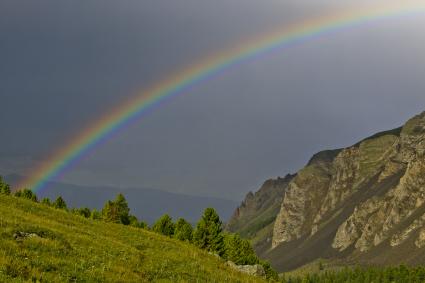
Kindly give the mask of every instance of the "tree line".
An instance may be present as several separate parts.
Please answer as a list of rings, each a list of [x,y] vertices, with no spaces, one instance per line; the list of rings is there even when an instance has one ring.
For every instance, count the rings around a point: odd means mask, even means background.
[[[238,234],[228,233],[223,230],[223,224],[214,208],[206,208],[195,227],[183,218],[179,218],[175,223],[169,214],[162,215],[151,227],[145,221],[139,221],[136,216],[130,214],[130,209],[126,200],[123,194],[118,194],[114,200],[108,200],[104,205],[101,211],[85,207],[69,209],[64,199],[60,195],[53,201],[48,198],[44,198],[39,201],[37,195],[32,191],[28,189],[22,189],[12,194],[16,197],[23,198],[51,207],[64,210],[79,216],[86,218],[136,227],[149,230],[162,235],[192,244],[200,248],[238,265],[251,265],[258,264],[262,265],[266,273],[268,279],[278,280],[278,276],[277,272],[273,270],[271,266],[268,262],[260,260],[256,254],[249,241],[241,238]],[[0,194],[12,195],[10,187],[2,180],[0,175]]]

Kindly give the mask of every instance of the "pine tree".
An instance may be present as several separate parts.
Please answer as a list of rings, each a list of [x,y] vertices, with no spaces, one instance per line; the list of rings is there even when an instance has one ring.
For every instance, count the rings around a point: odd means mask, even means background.
[[[164,214],[166,215],[161,216],[155,223],[152,228],[153,231],[164,235],[167,236],[173,236],[175,230],[175,226],[173,222],[172,223],[172,219],[168,214]]]
[[[222,231],[222,224],[216,211],[212,208],[206,208],[201,218],[198,223],[195,231],[193,236],[193,240],[196,245],[201,248],[217,254],[221,256],[224,254],[224,241]]]
[[[10,187],[9,185],[4,183],[0,183],[0,193],[6,195],[10,195],[11,193]]]
[[[118,194],[115,200],[113,201],[109,201],[107,202],[102,210],[102,215],[105,221],[117,223],[121,223],[126,225],[130,224],[130,217],[129,212],[130,210],[128,206],[127,202],[125,198],[122,194]]]
[[[118,210],[114,202],[109,200],[109,201],[106,202],[102,210],[102,217],[105,221],[109,222],[118,223],[120,222],[120,218],[118,212]]]
[[[193,229],[192,225],[182,218],[179,218],[176,223],[175,227],[174,238],[178,239],[178,240],[191,242],[193,237]]]
[[[53,203],[52,206],[58,209],[62,209],[66,210],[67,208],[66,202],[64,200],[60,195]]]
[[[259,260],[256,254],[249,241],[241,238],[238,234],[225,234],[224,239],[224,243],[225,251],[223,257],[233,262],[238,265],[251,265],[259,263]]]
[[[10,195],[11,192],[10,187],[7,183],[4,182],[2,177],[0,175],[0,194]]]
[[[114,202],[117,208],[120,221],[122,224],[126,225],[130,224],[129,214],[130,210],[128,206],[128,204],[123,194],[119,193],[121,194],[118,194]]]

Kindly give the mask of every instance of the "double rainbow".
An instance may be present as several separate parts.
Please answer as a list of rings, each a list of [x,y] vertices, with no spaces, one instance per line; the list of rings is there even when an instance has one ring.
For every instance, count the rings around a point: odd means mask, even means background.
[[[161,81],[149,89],[143,90],[136,96],[107,113],[88,127],[78,134],[63,147],[51,154],[48,160],[28,174],[28,178],[19,183],[18,188],[29,188],[36,192],[42,190],[49,181],[56,179],[87,153],[95,149],[98,145],[107,140],[116,132],[139,119],[145,113],[156,108],[164,101],[182,94],[189,88],[204,81],[229,68],[270,52],[284,49],[321,36],[327,34],[354,27],[361,26],[384,19],[425,13],[425,0],[420,1],[414,0],[399,0],[393,1],[389,0],[386,4],[365,8],[355,11],[341,12],[307,21],[257,37],[233,47],[225,51],[206,58],[172,75],[168,79]]]

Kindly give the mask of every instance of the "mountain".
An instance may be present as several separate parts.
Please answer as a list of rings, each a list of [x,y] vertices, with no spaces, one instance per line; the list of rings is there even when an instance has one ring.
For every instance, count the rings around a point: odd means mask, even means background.
[[[267,180],[256,193],[249,192],[240,206],[236,209],[231,218],[226,225],[226,229],[231,232],[238,232],[242,237],[251,239],[256,250],[261,250],[261,246],[267,246],[267,243],[271,241],[275,219],[280,209],[281,203],[283,199],[284,193],[287,188],[289,183],[295,176],[289,174],[283,178],[271,179]]]
[[[201,215],[204,209],[208,207],[214,207],[222,219],[227,220],[231,215],[234,208],[238,203],[235,201],[211,197],[195,196],[172,193],[158,190],[143,188],[132,188],[96,187],[82,186],[56,182],[50,182],[46,188],[37,194],[39,198],[48,197],[53,200],[59,196],[63,196],[69,207],[85,207],[101,209],[107,200],[114,199],[117,193],[123,193],[129,204],[132,213],[140,219],[152,223],[162,215],[167,213],[174,218],[182,217],[192,223],[196,223]],[[9,175],[4,178],[13,186],[21,177],[14,175]]]
[[[276,214],[271,238],[266,245],[256,246],[258,253],[263,257],[270,260],[275,268],[280,271],[292,270],[321,259],[333,264],[390,265],[404,263],[412,265],[425,263],[425,112],[412,118],[400,128],[376,134],[347,148],[317,153],[287,184],[281,186],[280,208]],[[238,223],[237,217],[233,217],[229,225],[233,231],[244,233],[243,223]],[[250,196],[243,202],[258,202],[264,194],[259,192]],[[248,237],[261,232],[261,225],[249,233]],[[272,202],[276,197],[272,192],[269,200],[262,199],[261,202]],[[258,214],[254,213],[250,218],[254,218],[262,214],[263,208]],[[235,212],[240,215],[241,206]]]
[[[191,244],[163,236],[143,229],[88,219],[60,210],[27,200],[0,194],[0,221],[1,225],[0,242],[0,282],[265,282],[264,279],[243,274],[227,265],[225,261]]]

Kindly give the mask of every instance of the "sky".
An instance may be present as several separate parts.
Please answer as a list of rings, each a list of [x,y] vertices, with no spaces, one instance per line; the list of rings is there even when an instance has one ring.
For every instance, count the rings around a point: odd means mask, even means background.
[[[322,37],[280,52],[269,54],[226,71],[214,78],[196,86],[177,98],[169,101],[122,131],[92,152],[62,176],[60,181],[81,185],[102,185],[126,187],[142,187],[195,195],[204,195],[239,200],[249,191],[257,189],[267,179],[296,172],[318,151],[349,146],[374,133],[400,126],[410,117],[425,110],[425,30],[425,15],[395,19],[389,19]],[[72,1],[52,0],[2,0],[0,4],[0,110],[0,174],[25,174],[45,161],[56,150],[94,121],[140,90],[213,53],[224,50],[244,40],[328,13],[380,1],[286,0],[139,0],[76,0]]]

